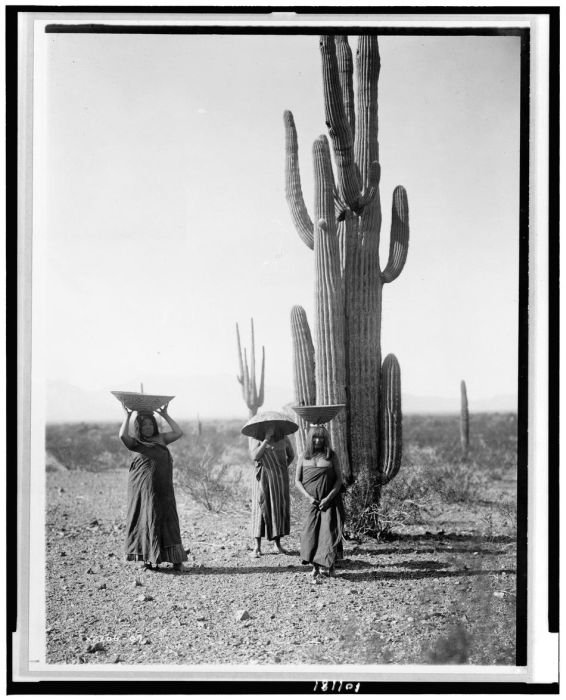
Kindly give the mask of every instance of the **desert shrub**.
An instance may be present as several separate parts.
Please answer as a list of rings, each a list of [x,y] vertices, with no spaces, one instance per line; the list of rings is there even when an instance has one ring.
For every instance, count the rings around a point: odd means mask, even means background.
[[[387,485],[381,486],[377,481],[366,476],[361,476],[349,487],[344,500],[346,512],[346,530],[349,536],[357,538],[367,536],[382,539],[390,537],[394,530],[402,526],[418,524],[424,522],[431,501],[429,488],[419,469],[413,469],[399,475]]]
[[[447,503],[455,503],[472,502],[479,499],[485,489],[487,479],[485,474],[479,471],[475,463],[464,460],[437,464],[428,476],[429,488],[437,494],[441,500]]]
[[[131,456],[118,437],[119,426],[113,423],[99,423],[89,424],[83,423],[67,424],[47,424],[46,429],[46,451],[52,455],[55,460],[70,470],[102,471],[107,469],[126,468],[131,461]]]
[[[247,450],[247,440],[239,432],[241,423],[232,424],[210,423],[202,423],[200,435],[191,434],[188,439],[172,444],[172,450],[175,467],[175,480],[177,485],[208,510],[217,513],[230,508],[243,507],[247,492],[243,476],[252,467]]]

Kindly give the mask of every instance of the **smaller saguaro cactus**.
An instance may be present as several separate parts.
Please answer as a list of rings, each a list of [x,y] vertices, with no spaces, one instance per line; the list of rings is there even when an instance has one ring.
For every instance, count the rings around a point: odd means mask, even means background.
[[[466,456],[469,449],[469,417],[468,402],[466,384],[464,380],[462,380],[460,385],[461,395],[460,427],[460,441],[463,455]]]
[[[384,359],[381,370],[380,419],[380,447],[379,472],[379,483],[386,484],[394,478],[400,469],[402,456],[402,427],[400,366],[395,355],[390,354]]]
[[[260,381],[258,389],[255,373],[255,343],[253,317],[251,320],[251,336],[250,363],[248,367],[248,361],[247,352],[245,348],[242,355],[242,349],[238,324],[236,324],[238,355],[240,372],[237,378],[242,387],[242,392],[244,400],[249,410],[250,417],[254,416],[263,404],[264,400],[265,349],[262,345],[262,355]]]
[[[316,391],[314,357],[315,352],[311,334],[304,308],[298,305],[291,308],[291,325],[293,352],[293,369],[295,396],[296,405],[314,405],[316,401]],[[297,445],[299,452],[304,452],[308,425],[301,417],[297,415],[299,430],[296,435]]]

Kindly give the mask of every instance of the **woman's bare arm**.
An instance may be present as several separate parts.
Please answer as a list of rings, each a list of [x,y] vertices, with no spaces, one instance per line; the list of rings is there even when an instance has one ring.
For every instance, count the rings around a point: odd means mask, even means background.
[[[273,429],[269,428],[266,433],[265,439],[255,448],[250,451],[251,456],[254,461],[260,460],[266,450],[274,449],[270,443],[274,433]]]
[[[324,510],[338,494],[340,492],[343,482],[339,460],[335,452],[332,456],[332,462],[335,474],[336,479],[333,487],[329,494],[320,501],[319,508]]]
[[[129,427],[130,421],[133,411],[130,409],[123,406],[125,412],[125,416],[119,432],[119,436],[122,441],[128,449],[132,449],[136,443],[135,439],[129,435]]]
[[[171,428],[171,431],[161,433],[161,436],[165,445],[169,444],[177,440],[182,437],[184,433],[177,423],[169,416],[167,409],[167,404],[157,410],[158,415],[162,416]]]

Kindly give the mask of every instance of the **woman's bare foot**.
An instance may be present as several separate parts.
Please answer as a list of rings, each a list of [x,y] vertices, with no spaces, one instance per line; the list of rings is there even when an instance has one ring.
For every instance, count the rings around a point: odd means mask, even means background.
[[[254,558],[258,558],[260,557],[262,553],[260,549],[256,548],[255,548],[252,553],[251,556]]]
[[[275,538],[274,541],[275,546],[276,550],[277,551],[273,553],[288,554],[289,554],[288,550],[287,550],[282,546],[280,542],[280,538]]]

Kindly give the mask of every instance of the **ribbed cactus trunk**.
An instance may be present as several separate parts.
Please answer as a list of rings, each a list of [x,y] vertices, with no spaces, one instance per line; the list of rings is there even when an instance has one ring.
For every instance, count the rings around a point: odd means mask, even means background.
[[[316,140],[314,150],[316,195],[314,225],[304,204],[299,173],[298,144],[294,121],[291,112],[285,112],[286,142],[286,193],[292,217],[300,237],[315,253],[316,327],[315,331],[317,403],[346,403],[346,411],[331,423],[332,439],[345,453],[343,461],[346,478],[362,474],[381,484],[396,474],[400,464],[401,444],[400,382],[399,365],[393,357],[381,368],[381,321],[383,284],[396,280],[406,261],[409,234],[407,197],[403,187],[396,187],[393,196],[389,257],[385,269],[380,266],[379,246],[382,217],[379,189],[380,170],[378,136],[378,83],[380,64],[377,36],[359,36],[356,58],[356,94],[354,88],[352,53],[346,36],[322,36],[320,40],[325,114],[336,170],[334,175],[325,136]],[[380,406],[397,406],[383,425],[380,421]],[[383,381],[390,382],[386,403],[380,400],[380,386]]]
[[[305,310],[299,306],[293,306],[291,313],[291,322],[293,353],[294,386],[296,403],[300,405],[314,405],[316,401],[316,393],[314,347],[310,330]],[[301,417],[297,416],[299,429],[296,435],[297,447],[300,452],[304,451],[306,443],[306,436],[309,426]]]
[[[460,439],[463,456],[467,456],[469,449],[469,417],[468,402],[466,384],[464,380],[462,380],[460,385],[461,397],[460,424]]]

